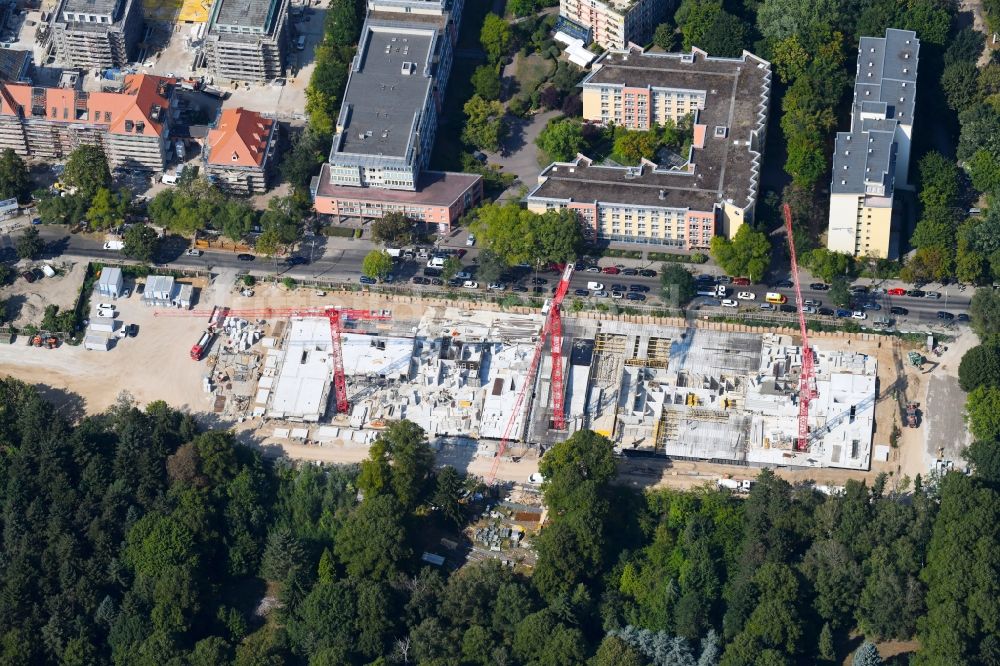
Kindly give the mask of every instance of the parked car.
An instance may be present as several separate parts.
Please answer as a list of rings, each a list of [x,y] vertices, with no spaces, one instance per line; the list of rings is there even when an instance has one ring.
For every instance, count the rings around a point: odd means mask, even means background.
[[[253,254],[245,253],[241,253],[236,256],[239,261],[250,262],[254,261],[255,258]]]
[[[609,296],[608,292],[604,290],[600,290],[600,291],[593,292],[592,296],[600,298],[605,298]]]
[[[97,309],[97,317],[109,318],[113,318],[117,315],[114,309]]]
[[[904,316],[908,314],[908,309],[904,307],[892,306],[890,309],[890,314]]]
[[[428,267],[423,270],[424,276],[433,278],[442,276],[442,270],[438,268]]]
[[[185,251],[185,255],[188,256],[196,256],[194,257],[200,256],[203,254],[202,250],[194,248],[190,248]]]
[[[621,272],[619,268],[612,266],[604,267],[601,271],[602,273],[610,275],[616,275]]]
[[[465,280],[462,284],[462,288],[473,289],[479,289],[479,283],[471,280]]]
[[[786,303],[779,305],[780,311],[784,313],[794,313],[797,311],[795,306]]]
[[[835,313],[835,317],[842,318],[850,317],[852,313],[851,311],[846,309],[838,308]]]
[[[533,285],[543,285],[548,283],[548,280],[545,278],[532,278],[530,282]]]
[[[891,296],[902,296],[906,294],[906,290],[902,288],[891,288],[887,290],[887,294]]]
[[[471,247],[475,245],[476,241],[475,235],[470,233],[467,238],[466,242],[466,246]]]
[[[515,285],[511,287],[511,292],[525,293],[529,291],[527,287],[525,286],[519,285]]]
[[[114,310],[115,306],[113,304],[107,303],[101,303],[96,305],[96,308],[99,310],[107,309]]]
[[[631,293],[632,292],[646,293],[650,288],[644,285],[635,284],[631,284],[628,289]]]
[[[867,319],[867,314],[862,311],[853,311],[851,317],[854,319],[859,320],[863,320]]]
[[[615,290],[611,292],[611,295],[612,299],[620,299],[624,298],[624,292],[616,290]]]
[[[638,270],[633,268],[622,269],[621,274],[624,276],[637,276],[638,274]]]
[[[741,291],[737,293],[736,298],[739,300],[755,300],[756,296],[755,293],[746,291]]]
[[[32,270],[28,270],[21,273],[21,277],[31,284],[38,278]]]
[[[646,297],[644,294],[636,292],[629,292],[626,296],[627,300],[640,301],[645,301]]]
[[[732,279],[732,284],[739,286],[750,286],[751,282],[749,278],[743,277],[737,277]]]
[[[942,320],[951,321],[956,317],[952,313],[944,311],[937,311],[937,318]]]
[[[941,298],[941,294],[939,292],[933,291],[927,291],[924,295],[925,298],[934,299],[939,299]]]
[[[624,292],[628,291],[627,285],[616,283],[611,285],[610,289],[613,291],[619,291]]]
[[[957,317],[957,321],[962,322],[969,322],[970,320],[969,315],[965,313],[960,313]]]
[[[818,314],[822,316],[834,316],[835,312],[834,309],[821,307],[822,308],[818,308]]]
[[[759,309],[763,311],[772,311],[776,310],[776,309],[775,305],[768,303],[764,303],[760,304]]]
[[[639,275],[643,277],[653,278],[657,276],[657,271],[650,269],[640,269],[638,272]]]
[[[849,290],[852,294],[856,294],[867,293],[870,288],[866,285],[850,285]]]
[[[359,280],[361,284],[369,285],[373,285],[377,283],[377,279],[366,276],[360,276]]]
[[[787,280],[782,280],[777,282],[774,286],[778,288],[790,288],[794,287],[794,281],[785,279]]]
[[[802,302],[806,306],[819,307],[823,303],[819,300],[811,299],[807,299]]]
[[[136,337],[139,331],[139,327],[137,324],[133,323],[126,326],[125,329],[129,337]]]
[[[444,281],[440,278],[434,277],[435,278],[431,278],[431,284],[434,286],[442,286],[444,285]]]
[[[729,299],[725,299],[720,302],[722,307],[734,308],[738,308],[739,304],[737,300]]]
[[[465,280],[472,278],[472,274],[467,271],[458,271],[454,276],[456,279]]]
[[[602,283],[594,281],[589,281],[587,285],[587,289],[593,291],[599,291],[604,289],[604,285]]]
[[[917,289],[906,291],[906,295],[909,297],[921,298],[925,296],[927,292]]]
[[[424,285],[429,284],[430,280],[426,277],[414,276],[411,280],[413,284]]]
[[[303,265],[308,263],[308,259],[304,257],[300,256],[291,256],[286,259],[285,263],[290,266]]]
[[[819,291],[825,291],[829,289],[829,285],[822,283],[812,283],[809,285],[812,290]]]
[[[505,291],[507,287],[504,283],[500,282],[488,283],[487,289],[495,291]]]
[[[881,305],[875,302],[868,301],[861,303],[861,308],[864,310],[881,310]]]

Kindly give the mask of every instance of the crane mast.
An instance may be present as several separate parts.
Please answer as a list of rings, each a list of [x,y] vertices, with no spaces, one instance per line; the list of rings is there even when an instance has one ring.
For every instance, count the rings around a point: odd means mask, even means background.
[[[801,451],[807,451],[809,447],[809,427],[808,418],[810,401],[815,397],[813,361],[813,354],[809,343],[795,247],[793,235],[791,208],[786,202],[782,208],[790,252],[791,268],[796,300],[796,305],[802,342],[802,365],[799,381],[799,406],[797,439],[796,450]]]

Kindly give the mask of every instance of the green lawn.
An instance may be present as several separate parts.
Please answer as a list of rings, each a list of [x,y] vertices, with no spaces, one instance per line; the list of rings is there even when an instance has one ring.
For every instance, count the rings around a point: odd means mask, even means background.
[[[526,57],[519,58],[515,78],[517,82],[518,93],[529,95],[544,81],[555,72],[555,62],[536,54],[532,54]]]

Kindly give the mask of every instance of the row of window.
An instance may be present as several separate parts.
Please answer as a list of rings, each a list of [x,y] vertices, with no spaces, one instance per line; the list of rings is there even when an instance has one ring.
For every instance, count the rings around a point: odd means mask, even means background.
[[[102,23],[107,24],[111,23],[110,17],[106,15],[96,15],[68,12],[64,12],[64,17],[67,22],[71,22]]]

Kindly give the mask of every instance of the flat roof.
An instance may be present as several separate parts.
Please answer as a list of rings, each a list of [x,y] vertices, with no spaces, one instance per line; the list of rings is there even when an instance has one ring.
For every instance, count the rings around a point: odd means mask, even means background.
[[[715,58],[696,48],[691,54],[649,53],[634,49],[626,51],[607,51],[594,64],[594,70],[579,84],[585,88],[620,87],[694,91],[705,95],[704,109],[698,112],[696,130],[705,133],[702,145],[693,149],[690,164],[680,170],[658,168],[651,161],[639,167],[600,167],[581,162],[551,164],[539,176],[540,185],[528,196],[580,202],[625,202],[645,206],[712,211],[716,203],[730,202],[743,210],[756,204],[761,155],[771,84],[770,63],[748,52],[739,58]],[[725,128],[717,136],[716,128]]]
[[[340,134],[334,153],[341,153],[401,158],[409,160],[420,118],[429,103],[434,73],[432,58],[437,29],[431,25],[427,27],[370,20],[365,23],[359,49],[347,86],[338,123]]]
[[[375,200],[385,203],[443,206],[451,206],[482,178],[481,175],[452,172],[420,171],[415,191],[365,187],[343,186],[331,184],[329,174],[329,164],[324,162],[317,180],[316,197],[347,200]]]
[[[263,29],[267,33],[282,0],[216,0],[218,7],[214,13],[212,24]]]
[[[80,13],[100,15],[111,15],[122,0],[66,0],[61,9],[64,12]],[[108,24],[101,24],[106,26]]]
[[[329,321],[323,317],[295,318],[290,320],[287,342],[277,380],[271,393],[271,403],[267,414],[272,417],[315,421],[321,418],[326,409],[326,402],[332,382],[332,364],[330,351],[332,344]]]

